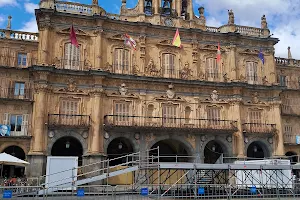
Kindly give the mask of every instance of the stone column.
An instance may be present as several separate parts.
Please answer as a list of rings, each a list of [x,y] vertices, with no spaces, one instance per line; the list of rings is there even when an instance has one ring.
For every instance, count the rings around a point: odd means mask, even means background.
[[[272,107],[273,113],[274,121],[276,125],[276,129],[277,129],[275,136],[275,155],[278,156],[283,156],[285,155],[284,150],[284,139],[282,130],[281,113],[280,106],[280,102],[275,102]]]
[[[234,133],[234,136],[236,137],[233,137],[236,142],[235,153],[237,156],[238,157],[244,157],[244,147],[245,149],[244,141],[244,137],[243,135],[241,122],[240,120],[242,119],[241,112],[241,105],[239,100],[236,101],[231,103],[230,110],[231,115],[230,117],[232,120],[237,121],[237,124],[236,124],[238,131]]]
[[[101,114],[100,110],[101,98],[101,93],[94,93],[94,97],[92,99],[93,104],[92,107],[91,122],[90,141],[91,141],[90,150],[89,154],[98,154],[101,152],[103,152],[103,138],[100,138],[100,132],[102,132],[102,130],[100,130],[101,122],[103,121]],[[99,144],[102,143],[102,145]]]
[[[41,65],[45,64],[45,65],[49,64],[48,61],[50,48],[49,50],[49,45],[50,35],[49,31],[50,27],[50,17],[46,15],[47,16],[43,16],[44,20],[43,22],[38,24],[39,28],[39,36],[38,55],[38,64]]]
[[[238,69],[236,65],[236,45],[230,45],[229,62],[227,71],[225,71],[223,72],[228,73],[228,78],[234,80],[238,80],[239,78],[239,73]]]
[[[178,18],[179,17],[181,17],[182,5],[182,1],[180,0],[173,2],[176,3],[176,8]]]
[[[28,176],[33,177],[37,177],[42,175],[45,171],[45,162],[46,158],[44,154],[45,148],[44,143],[45,145],[46,128],[45,124],[46,120],[45,118],[46,108],[47,100],[46,102],[47,95],[46,91],[47,85],[41,84],[37,84],[35,90],[34,99],[33,114],[32,119],[33,129],[32,127],[33,133],[33,137],[31,143],[31,148],[29,153],[28,154],[28,160],[31,164],[26,168],[27,174]]]
[[[161,3],[160,4],[161,0],[153,0],[154,10],[154,14],[159,14],[159,10]]]
[[[189,15],[189,20],[193,20],[194,16],[193,9],[193,5],[192,0],[188,0],[187,3],[187,7],[189,8],[187,8]]]
[[[139,5],[140,13],[144,13],[144,9],[145,5],[144,6],[145,1],[144,0],[140,0],[142,1],[139,1]]]

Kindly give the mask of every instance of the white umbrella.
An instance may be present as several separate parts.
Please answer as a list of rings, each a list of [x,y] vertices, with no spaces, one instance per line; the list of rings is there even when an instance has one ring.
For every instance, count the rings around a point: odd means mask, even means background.
[[[31,164],[27,162],[20,159],[9,154],[3,153],[1,153],[0,156],[0,165],[2,165],[1,176],[2,176],[3,165],[9,165],[25,167],[25,166]]]

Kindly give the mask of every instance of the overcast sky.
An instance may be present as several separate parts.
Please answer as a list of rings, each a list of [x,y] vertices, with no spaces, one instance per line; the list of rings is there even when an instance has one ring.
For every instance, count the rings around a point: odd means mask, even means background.
[[[199,15],[197,9],[200,5],[205,7],[205,15],[207,19],[207,26],[220,26],[227,23],[228,19],[228,9],[233,9],[235,16],[235,23],[240,25],[260,27],[260,21],[262,14],[266,15],[269,27],[274,36],[280,39],[280,43],[276,45],[276,56],[287,57],[287,47],[290,46],[291,48],[293,58],[300,59],[300,51],[296,51],[300,48],[300,0],[193,0],[195,15]],[[32,32],[37,32],[37,28],[33,10],[38,7],[39,0],[0,0],[0,28],[6,28],[7,16],[12,15],[13,19],[12,24],[12,28],[16,30],[20,30]],[[108,12],[115,13],[119,13],[121,4],[121,0],[99,0],[99,4]],[[127,0],[127,7],[134,7],[138,0]],[[91,3],[93,0],[74,0],[74,2],[79,2],[87,4]]]

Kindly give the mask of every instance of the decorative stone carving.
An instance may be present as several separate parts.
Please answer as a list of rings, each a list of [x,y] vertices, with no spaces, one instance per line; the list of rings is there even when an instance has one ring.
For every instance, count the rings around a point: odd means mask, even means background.
[[[146,134],[146,142],[149,142],[154,140],[155,138],[154,134],[152,133],[148,133],[150,134]]]
[[[77,89],[77,85],[76,81],[72,78],[71,77],[68,81],[67,91],[71,92],[75,92]]]
[[[256,104],[259,103],[258,94],[256,91],[252,96],[252,103]]]
[[[173,90],[173,86],[174,88],[173,84],[171,84],[167,87],[169,88],[166,92],[167,97],[170,99],[171,99],[175,98],[175,94],[176,95],[174,91]]]
[[[265,75],[262,80],[263,81],[263,85],[267,85],[268,83],[267,77]]]
[[[85,132],[82,132],[82,137],[85,139],[87,139],[89,135],[87,131],[83,131]]]
[[[112,72],[113,67],[112,66],[111,64],[107,62],[105,65],[105,66],[103,70],[105,71]]]
[[[146,67],[146,74],[153,76],[158,76],[160,74],[160,70],[158,69],[157,68],[155,64],[154,63],[153,59],[151,58],[147,66]]]
[[[261,28],[264,29],[268,29],[268,25],[267,22],[266,17],[264,14],[261,18]]]
[[[204,15],[204,7],[199,7],[201,8],[198,8],[199,13],[198,24],[205,26],[206,24],[206,19]]]
[[[219,100],[219,96],[217,91],[216,90],[212,90],[214,91],[210,94],[212,95],[210,96],[212,101],[218,101]]]
[[[120,87],[119,86],[119,91],[122,96],[125,96],[127,94],[128,90],[125,83],[122,83]]]
[[[234,14],[232,9],[230,10],[228,10],[228,14],[229,18],[228,21],[228,25],[234,25],[235,21],[234,23]]]
[[[192,71],[189,67],[189,63],[187,62],[186,62],[184,67],[180,72],[180,78],[183,79],[189,79],[192,75]]]

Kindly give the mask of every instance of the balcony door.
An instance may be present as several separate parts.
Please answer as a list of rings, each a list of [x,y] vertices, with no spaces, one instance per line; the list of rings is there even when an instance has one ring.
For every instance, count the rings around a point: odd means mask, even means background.
[[[175,127],[176,125],[176,123],[181,123],[176,119],[177,117],[177,106],[175,105],[163,105],[162,110],[162,118],[163,116],[162,122],[164,127]]]
[[[247,62],[246,65],[246,72],[247,82],[250,84],[257,84],[258,82],[257,67],[257,63],[255,62]]]
[[[62,100],[60,106],[59,124],[64,125],[72,126],[77,125],[80,123],[80,119],[78,116],[79,102],[76,100]]]
[[[63,68],[66,69],[76,70],[80,70],[80,46],[78,47],[75,46],[70,43],[66,43],[65,46],[65,53],[64,58],[62,62]]]
[[[164,76],[167,78],[176,78],[175,60],[175,55],[171,54],[163,54],[162,57],[162,64],[164,71]]]
[[[115,49],[114,54],[114,67],[115,73],[125,74],[129,74],[130,70],[130,65],[129,54],[130,54],[129,50],[125,49]]]
[[[207,58],[206,61],[206,76],[208,81],[218,81],[220,77],[219,78],[219,73],[218,64],[216,58]]]
[[[220,118],[221,120],[220,113],[220,108],[211,107],[207,109],[207,116],[208,122],[208,126],[214,128],[217,126],[220,126]]]
[[[119,125],[123,125],[128,126],[130,121],[130,103],[128,102],[117,102],[115,103],[114,112],[114,124]]]
[[[252,132],[261,132],[263,128],[262,125],[262,111],[258,110],[251,110],[250,112],[249,110],[248,116],[250,124],[250,127],[249,127]]]

